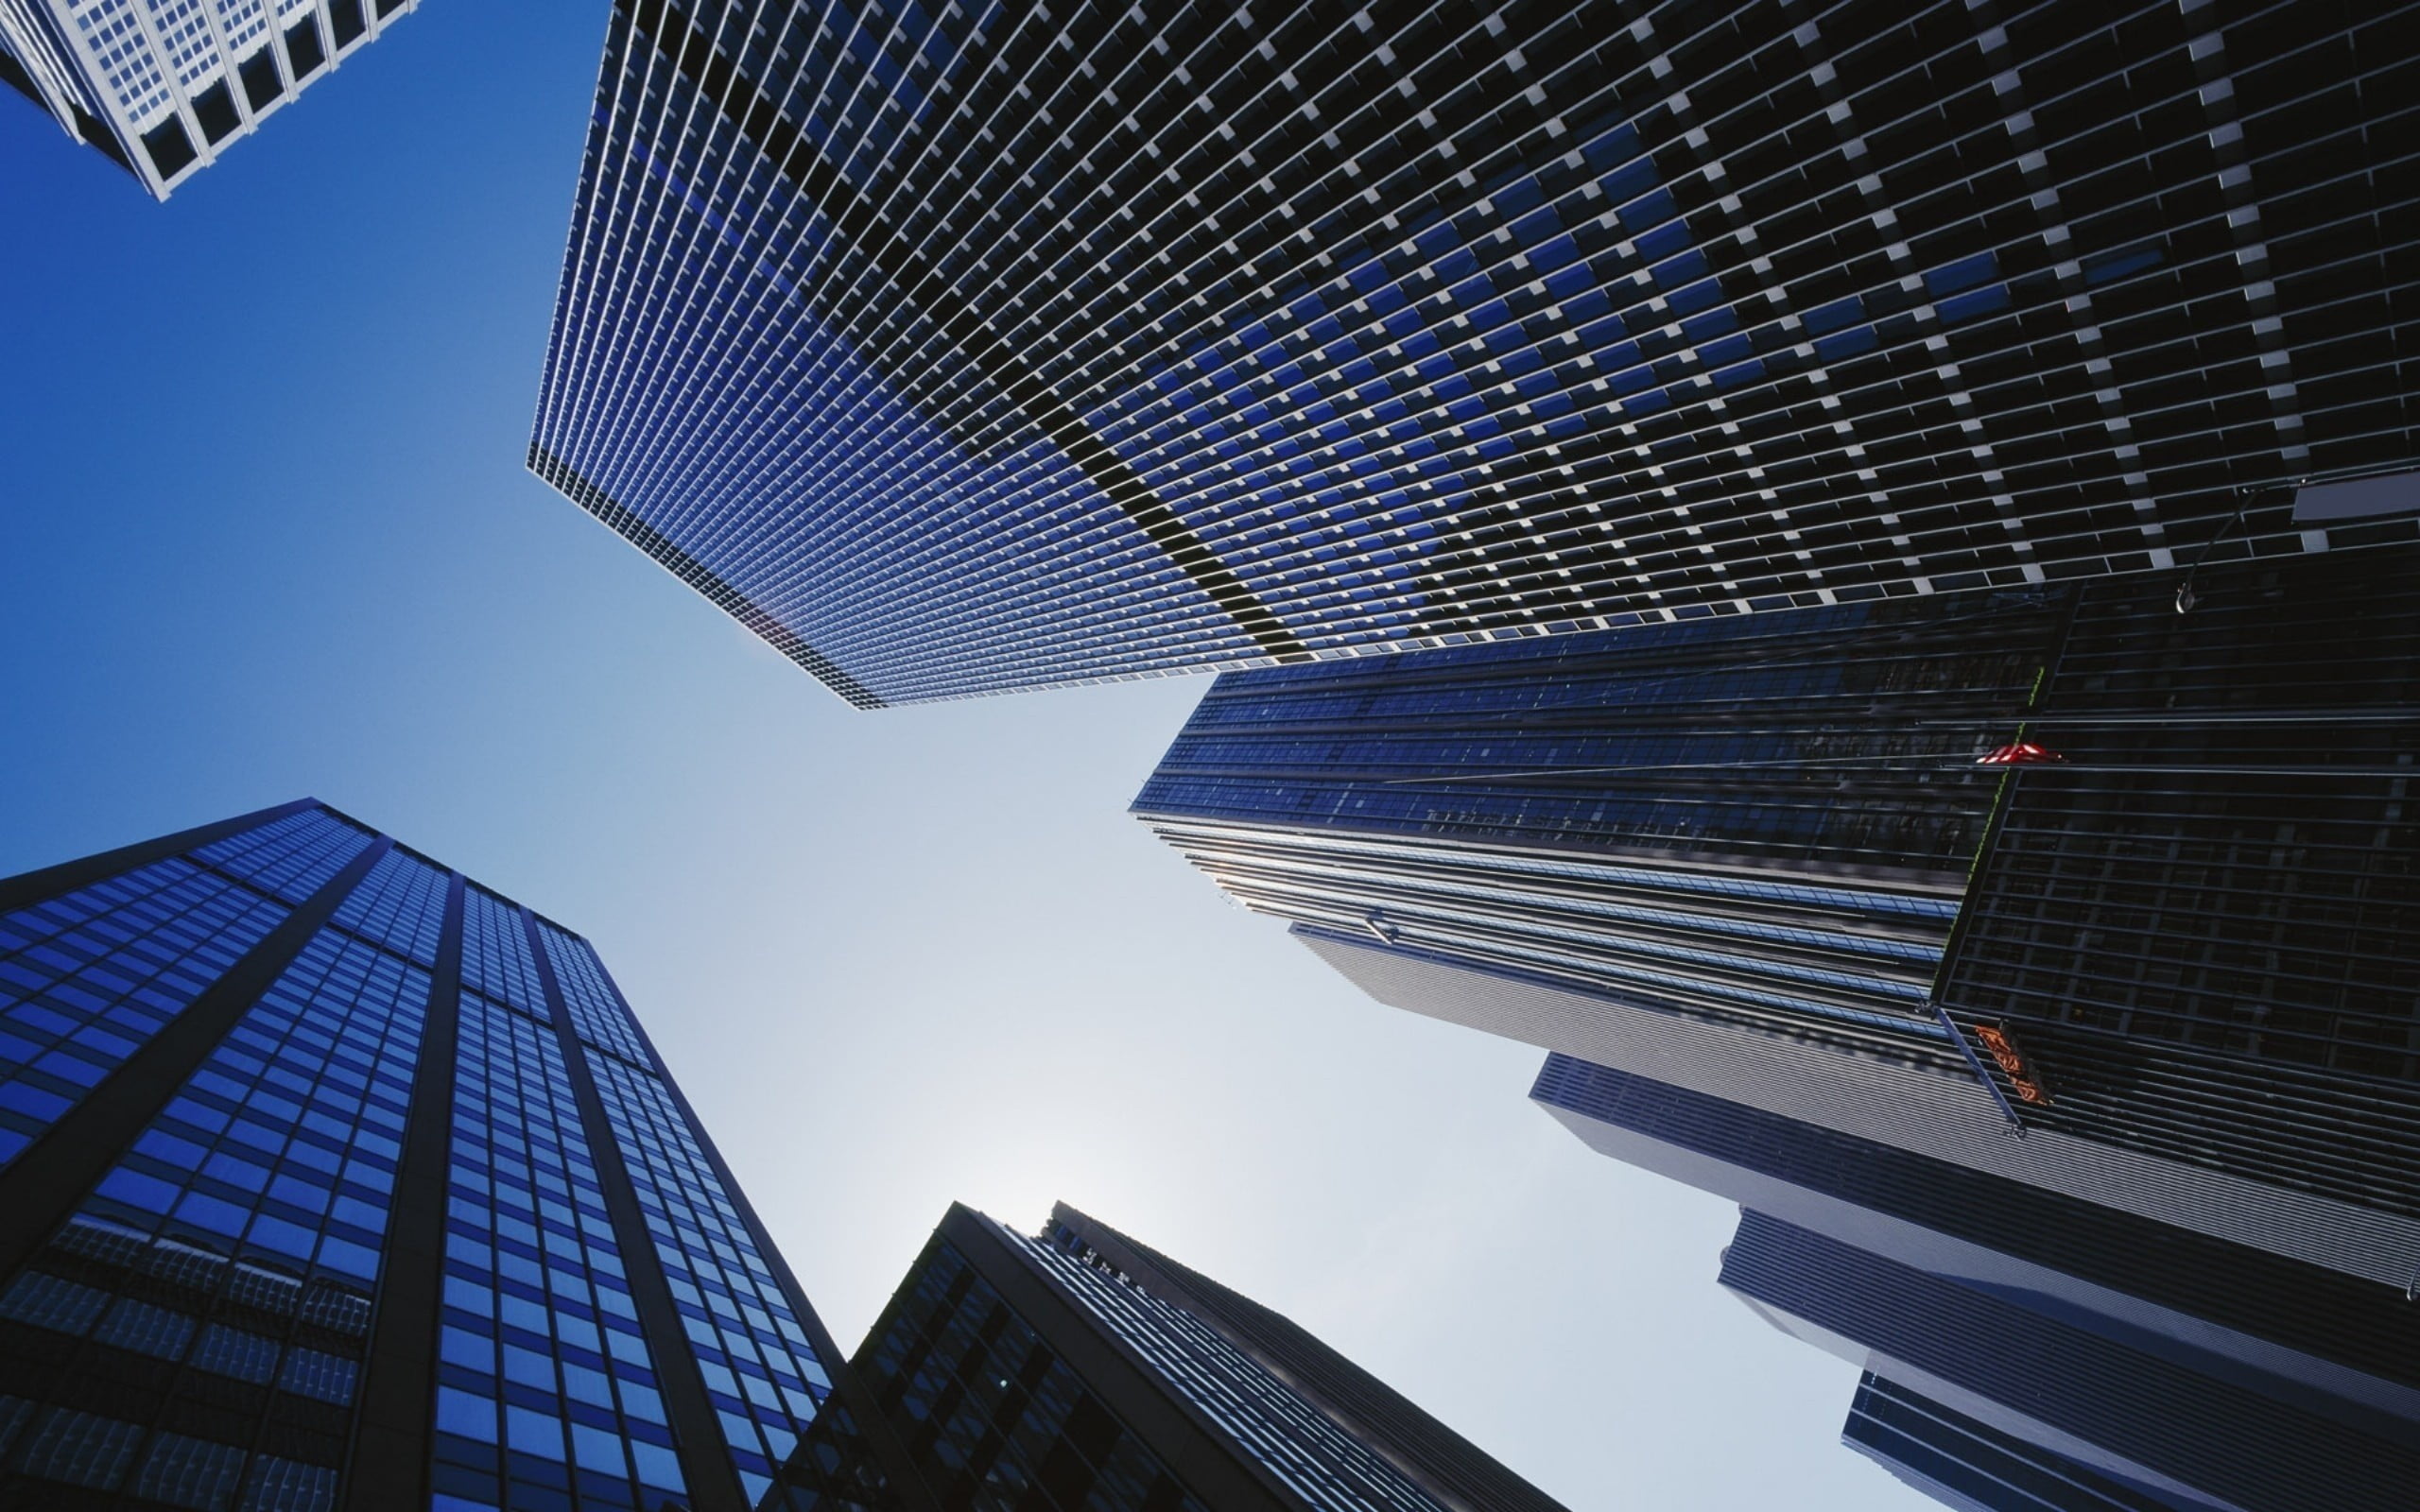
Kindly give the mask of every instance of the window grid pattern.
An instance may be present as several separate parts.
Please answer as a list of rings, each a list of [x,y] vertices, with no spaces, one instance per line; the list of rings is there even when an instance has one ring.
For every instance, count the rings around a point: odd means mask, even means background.
[[[1803,21],[1787,6],[1585,5],[1299,7],[924,8],[870,1],[771,8],[646,2],[617,9],[559,302],[532,467],[858,702],[908,701],[1052,682],[1990,586],[2172,564],[2235,512],[2236,486],[2411,464],[2413,404],[2385,374],[2411,359],[2420,160],[2395,150],[2420,71],[2415,12],[2230,6],[1864,8]],[[2220,556],[2413,539],[2408,518],[2300,538],[2265,506]]]
[[[2030,1116],[2055,1127],[2405,1213],[2420,1213],[2420,827],[2410,799],[2420,751],[2420,552],[2398,550],[2327,559],[2225,566],[2199,575],[2193,613],[2179,617],[2163,583],[2097,585],[2088,594],[2040,711],[2040,737],[2068,757],[2057,771],[2031,771],[2014,785],[1942,998],[1962,1016],[2009,1023],[2051,1099]]]
[[[548,1017],[545,998],[517,907],[476,886],[467,889],[464,918],[462,976],[464,986],[543,1021]]]
[[[234,138],[315,79],[330,56],[329,30],[338,51],[373,33],[418,0],[13,0],[0,7],[0,49],[93,116],[116,138],[112,155],[147,164],[149,174],[135,170],[160,198]],[[60,119],[71,137],[82,134],[72,112]]]
[[[943,1504],[981,1512],[1205,1512],[1173,1470],[1088,1389],[1082,1381],[966,1262],[955,1246],[942,1240],[931,1246],[856,1366],[865,1393],[897,1428],[908,1453]],[[802,1509],[818,1503],[793,1499]]]
[[[0,917],[0,1166],[9,1162],[289,915],[290,908],[189,859],[172,857]],[[242,851],[273,868],[290,854],[296,830],[286,826],[279,840]]]
[[[601,1053],[589,1060],[601,1101],[726,1441],[751,1502],[760,1499],[831,1391],[831,1380],[734,1202],[666,1088],[651,1072]]]
[[[542,920],[538,924],[576,1035],[588,1047],[614,1055],[636,1067],[650,1068],[652,1063],[641,1041],[634,1022],[614,990],[592,947],[583,940]]]
[[[2065,605],[2045,592],[1946,597],[1921,604],[1855,606],[1438,651],[1413,660],[1380,659],[1229,674],[1214,684],[1134,802],[1135,811],[1550,849],[1606,850],[1679,859],[1714,853],[1781,866],[1816,859],[1906,870],[1961,870],[1972,859],[1994,788],[1972,760],[2012,736]]]
[[[1258,1362],[1190,1314],[1122,1280],[1101,1263],[1089,1263],[1046,1241],[1001,1229],[1106,1331],[1138,1351],[1154,1374],[1219,1426],[1242,1449],[1311,1506],[1328,1512],[1398,1509],[1402,1512],[1443,1512],[1438,1503],[1392,1464],[1376,1454]]]
[[[1565,1512],[1557,1503],[1287,1317],[1063,1203],[1057,1205],[1037,1238],[1086,1263],[1098,1265],[1198,1317],[1264,1364],[1308,1400],[1461,1512]]]
[[[147,128],[170,111],[172,99],[156,52],[136,9],[141,0],[90,0],[75,8],[73,23],[120,106],[139,129]]]
[[[401,850],[392,850],[377,863],[332,916],[334,924],[406,956],[425,968],[434,968],[448,891],[448,873]]]
[[[199,848],[192,853],[193,859],[291,903],[299,904],[313,896],[373,841],[372,835],[325,810],[311,808]]]
[[[1,1391],[39,1406],[41,1423],[1,1464],[13,1476],[148,1495],[183,1485],[207,1499],[187,1503],[261,1512],[329,1512],[345,1451],[430,980],[419,968],[365,942],[330,929],[315,936],[159,1115],[62,1229],[0,1294],[0,1326],[8,1334]],[[154,1401],[152,1419],[133,1422],[120,1402]]]
[[[504,1005],[466,992],[459,1023],[433,1475],[440,1512],[544,1504],[569,1510],[648,1508],[685,1493],[655,1366],[645,1341],[561,1045],[551,1025]]]

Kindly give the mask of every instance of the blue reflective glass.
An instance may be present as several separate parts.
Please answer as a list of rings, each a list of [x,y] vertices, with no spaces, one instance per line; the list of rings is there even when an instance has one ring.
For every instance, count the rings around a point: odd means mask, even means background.
[[[444,1307],[433,1475],[462,1507],[495,1507],[559,1495],[566,1506],[625,1509],[683,1493],[663,1405],[562,1052],[551,1023],[504,1003],[467,992],[462,996],[449,1177]],[[512,959],[500,932],[520,922],[499,903],[489,917],[490,946],[498,959]]]
[[[604,1055],[591,1060],[601,1097],[694,1351],[708,1375],[709,1390],[734,1457],[746,1479],[768,1480],[786,1456],[830,1390],[831,1381],[753,1237],[665,1085],[651,1072]]]
[[[448,887],[448,873],[399,849],[389,851],[339,906],[333,919],[339,926],[431,968],[435,963]]]
[[[164,860],[0,917],[0,1165],[5,1165],[287,916],[290,907],[263,889],[274,884],[303,897],[361,848],[352,828],[307,812],[264,825],[182,857]]]
[[[321,808],[309,808],[198,849],[192,858],[290,902],[300,903],[316,892],[372,842],[373,836]]]
[[[545,1013],[545,1000],[517,907],[476,886],[467,889],[464,917],[462,977],[466,987],[523,1011],[543,1017]]]
[[[0,1317],[84,1340],[81,1369],[120,1376],[132,1357],[182,1366],[187,1397],[218,1403],[216,1438],[156,1431],[148,1424],[25,1402],[26,1420],[61,1445],[59,1454],[18,1458],[19,1474],[108,1489],[122,1485],[157,1503],[331,1512],[360,1376],[430,979],[416,965],[331,926],[308,941],[0,1298]]]

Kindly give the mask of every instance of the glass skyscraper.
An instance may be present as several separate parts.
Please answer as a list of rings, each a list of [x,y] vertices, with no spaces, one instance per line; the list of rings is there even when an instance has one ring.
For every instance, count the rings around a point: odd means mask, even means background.
[[[1287,919],[1307,945],[1381,999],[1618,1069],[2403,1288],[2420,1263],[2420,1217],[2409,1174],[2420,1147],[2413,951],[2420,903],[2410,884],[2420,844],[2407,803],[2420,644],[2420,553],[2405,548],[2323,558],[2286,553],[2202,571],[2189,614],[2170,574],[1676,624],[1222,676],[1136,799],[1136,813],[1244,904]]]
[[[2145,1344],[2096,1316],[2066,1314],[2031,1297],[1926,1271],[1748,1210],[1721,1259],[1721,1282],[1774,1325],[2029,1447],[2044,1461],[2070,1463],[2155,1506],[2192,1512],[2386,1512],[2408,1506],[2420,1476],[2420,1426],[2409,1419],[2360,1419],[2275,1395],[2256,1376],[2212,1369]],[[2050,1504],[2097,1509],[2106,1503],[2074,1496]]]
[[[93,146],[162,199],[268,115],[380,34],[419,0],[0,0],[0,79],[51,113],[71,137]]]
[[[1039,1512],[1559,1512],[1558,1504],[1296,1325],[1062,1204],[1040,1236],[1028,1237],[959,1205],[951,1208],[852,1363],[862,1400],[894,1435],[923,1491],[943,1508]],[[820,1429],[798,1456],[766,1512],[813,1512],[835,1503],[821,1498]]]
[[[2231,1383],[2253,1398],[2356,1434],[2420,1446],[2420,1317],[2404,1290],[2057,1191],[1640,1075],[1556,1055],[1542,1069],[1531,1098],[1594,1150],[1738,1203],[1773,1224],[1824,1245],[2072,1326],[2173,1369]],[[1965,1366],[1949,1349],[1926,1368],[1976,1384]],[[2030,1347],[2014,1335],[2005,1348],[2023,1354]]]
[[[1746,1216],[1723,1261],[1722,1280],[1775,1325],[1865,1369],[1843,1438],[1912,1485],[1962,1512],[2206,1512],[2211,1508],[2398,1507],[2420,1450],[2420,1320],[2403,1290],[1775,1112],[1558,1055],[1541,1072],[1531,1098],[1597,1151],[1739,1203]]]
[[[2177,1505],[1945,1406],[1869,1370],[1861,1376],[1843,1434],[1843,1442],[1876,1462],[1905,1483],[1959,1512],[2177,1512]]]
[[[834,1388],[835,1349],[591,947],[579,936],[316,802],[302,801],[0,883],[0,1507],[258,1512],[741,1511],[754,1505]]]
[[[899,0],[618,0],[614,5],[528,462],[536,472],[858,706],[1597,628],[1634,622],[2039,583],[2187,558],[2414,539],[2413,514],[2297,532],[2279,496],[2240,488],[2411,467],[2414,401],[2384,374],[2410,356],[2418,178],[2390,145],[2420,58],[2420,23],[2403,8],[1933,4],[1838,8],[1539,3],[1497,7],[928,6]]]

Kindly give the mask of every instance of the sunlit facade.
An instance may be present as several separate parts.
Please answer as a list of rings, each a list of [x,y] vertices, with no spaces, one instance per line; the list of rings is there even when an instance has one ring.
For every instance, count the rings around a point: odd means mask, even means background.
[[[588,943],[562,928],[320,805],[307,800],[0,884],[0,1503],[12,1506],[185,1506],[263,1512],[483,1512],[541,1506],[565,1512],[746,1512],[832,1392],[833,1347]]]
[[[0,0],[0,79],[51,113],[68,135],[97,149],[162,200],[311,84],[318,82],[417,5],[419,0]]]

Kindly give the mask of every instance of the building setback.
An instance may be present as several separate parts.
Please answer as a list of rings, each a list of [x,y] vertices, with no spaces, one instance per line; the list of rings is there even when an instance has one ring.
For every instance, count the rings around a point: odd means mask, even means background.
[[[1919,1393],[1868,1371],[1862,1375],[1842,1435],[1844,1443],[1879,1464],[1909,1486],[1961,1512],[2178,1512],[2177,1503],[2160,1499],[1927,1399]]]
[[[2411,1486],[2420,1483],[2420,1439],[2408,1420],[2369,1432],[2264,1393],[2241,1381],[2194,1369],[2145,1349],[2094,1318],[2067,1315],[2022,1293],[2000,1294],[1911,1267],[1749,1210],[1722,1257],[1721,1282],[1777,1327],[2030,1446],[2184,1512],[2386,1512],[2410,1505]]]
[[[93,146],[161,200],[304,89],[378,36],[419,0],[194,0],[173,7],[157,0],[0,0],[0,79],[49,112],[71,137]]]
[[[308,799],[0,883],[0,1506],[136,1512],[168,1505],[265,1512],[478,1512],[483,1509],[745,1512],[833,1391],[838,1355],[592,948],[578,936]]]
[[[1592,1149],[1859,1250],[2003,1297],[2029,1297],[2064,1316],[2100,1318],[2098,1326],[2191,1370],[2239,1379],[2265,1395],[2363,1429],[2394,1420],[2420,1435],[2420,1316],[2401,1289],[2218,1238],[2114,1206],[1643,1076],[1550,1055],[1530,1096]]]
[[[938,1506],[1029,1512],[1339,1512],[1357,1507],[1425,1512],[1559,1512],[1558,1504],[1291,1322],[1062,1204],[1040,1237],[1027,1237],[959,1205],[950,1210],[852,1362],[862,1398],[897,1441]],[[813,1434],[765,1512],[816,1512],[826,1506]]]
[[[2420,1270],[2420,1018],[2414,1018],[2420,837],[2404,793],[2420,744],[2420,554],[2406,548],[2320,558],[2292,553],[2198,571],[2191,612],[2176,613],[2177,573],[1681,624],[1223,675],[1136,799],[1136,813],[1244,904],[1287,919],[1308,946],[1385,1002],[1515,1037],[1573,1057],[2403,1289]],[[2045,760],[1979,765],[2024,736]]]
[[[532,470],[857,706],[1774,609],[2033,583],[2217,555],[2413,540],[2411,511],[2295,531],[2276,495],[2238,515],[2241,487],[2412,467],[2411,283],[2420,177],[2392,147],[2420,63],[2420,22],[2409,9],[1968,3],[1853,8],[1613,4],[990,7],[621,0],[614,5],[528,463]]]
[[[2420,1317],[2403,1291],[2102,1205],[1632,1074],[1552,1055],[1530,1096],[1595,1150],[1740,1204],[1746,1216],[1724,1259],[1723,1280],[1772,1322],[1866,1368],[1842,1437],[1910,1484],[1962,1512],[2206,1512],[2222,1507],[2394,1507],[2420,1449]]]

